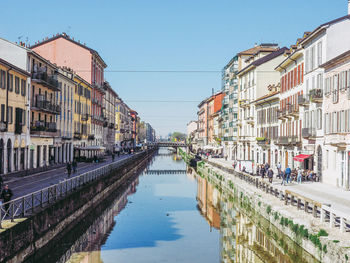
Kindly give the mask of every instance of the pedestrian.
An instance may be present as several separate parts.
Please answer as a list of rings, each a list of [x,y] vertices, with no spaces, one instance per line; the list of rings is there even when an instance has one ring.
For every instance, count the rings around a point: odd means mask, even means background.
[[[281,185],[285,185],[285,183],[286,175],[284,171],[281,171],[281,176],[282,180]]]
[[[270,167],[271,166],[267,163],[266,162],[264,169],[265,167],[265,172],[267,173]]]
[[[261,166],[257,165],[256,170],[256,175],[258,176],[260,173],[260,167]]]
[[[77,174],[77,162],[74,158],[73,160],[72,164],[73,170],[74,175],[76,172]]]
[[[225,157],[225,161],[227,161],[228,156],[226,154]]]
[[[70,178],[72,169],[72,166],[70,162],[68,162],[67,165],[66,169],[67,169],[68,178]]]
[[[278,175],[280,179],[281,176],[281,164],[279,161],[277,165]]]
[[[262,179],[264,179],[266,171],[263,164],[262,166],[261,164],[260,170],[260,174]]]
[[[114,162],[115,158],[115,154],[113,152],[112,154],[112,162]]]
[[[5,214],[8,214],[9,216],[9,210],[10,204],[8,203],[11,199],[13,195],[13,193],[11,189],[10,190],[8,185],[5,185],[3,191],[2,189],[1,198],[4,201],[2,202],[6,204],[4,206],[5,208]]]
[[[287,165],[287,168],[285,169],[286,181],[288,185],[290,179],[291,171],[290,167]]]
[[[267,173],[267,175],[269,179],[269,183],[273,184],[272,183],[273,179],[273,170],[270,168]]]
[[[94,163],[97,163],[97,156],[95,154],[93,159]]]
[[[302,183],[302,173],[300,168],[299,167],[297,174],[297,183]]]

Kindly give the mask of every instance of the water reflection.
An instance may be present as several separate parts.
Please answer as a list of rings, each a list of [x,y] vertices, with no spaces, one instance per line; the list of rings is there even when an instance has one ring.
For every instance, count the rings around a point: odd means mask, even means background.
[[[263,262],[289,263],[296,262],[317,262],[316,259],[287,237],[262,217],[249,207],[245,207],[243,203],[238,202],[238,198],[227,192],[214,183],[198,175],[196,177],[198,185],[197,197],[199,210],[210,226],[220,229],[221,262],[229,263],[234,262],[252,262],[250,263]]]
[[[96,262],[126,262],[130,263],[139,262],[187,262],[191,263],[236,262],[314,262],[313,258],[287,239],[265,220],[253,211],[245,209],[234,196],[224,191],[212,182],[198,175],[191,168],[187,167],[187,174],[167,174],[155,175],[143,174],[130,180],[123,190],[108,198],[104,203],[106,207],[100,209],[89,217],[85,218],[71,231],[55,243],[55,249],[44,251],[26,262],[67,262],[75,263]],[[185,164],[179,156],[164,149],[152,159],[147,168],[154,170],[185,169]]]

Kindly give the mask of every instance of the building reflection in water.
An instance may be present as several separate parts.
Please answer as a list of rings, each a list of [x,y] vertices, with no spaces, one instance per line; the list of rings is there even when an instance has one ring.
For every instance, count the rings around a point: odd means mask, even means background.
[[[245,262],[249,263],[270,262],[282,263],[307,262],[317,262],[314,258],[291,240],[286,237],[275,228],[273,229],[270,223],[259,215],[252,213],[247,213],[237,202],[235,198],[218,187],[209,182],[192,171],[190,173],[196,175],[197,184],[197,199],[198,203],[197,207],[210,226],[215,228],[220,229],[221,262],[228,263],[234,262],[241,263]]]
[[[114,203],[101,214],[86,231],[66,252],[57,262],[64,263],[64,262],[71,263],[103,263],[101,256],[101,248],[104,244],[116,223],[115,218],[119,213],[120,211],[124,209],[128,201],[127,197],[132,194],[136,192],[136,187],[140,181],[136,177]]]

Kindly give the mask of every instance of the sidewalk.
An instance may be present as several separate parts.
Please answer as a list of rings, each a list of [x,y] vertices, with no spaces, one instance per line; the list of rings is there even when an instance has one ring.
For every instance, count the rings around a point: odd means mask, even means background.
[[[347,214],[350,214],[350,191],[346,191],[340,188],[318,182],[305,182],[298,184],[295,182],[289,184],[285,186],[281,185],[281,179],[277,179],[274,176],[273,185],[279,189],[284,190],[289,190],[308,198],[323,204],[330,204],[332,208],[337,210],[342,211]],[[209,158],[209,161],[216,163],[227,168],[233,169],[233,161],[226,161],[223,159]]]
[[[49,186],[60,182],[67,178],[68,175],[66,169],[66,165],[47,171],[37,173],[27,176],[14,178],[7,181],[5,180],[6,176],[4,176],[5,183],[7,183],[14,194],[13,199],[36,191]],[[71,178],[86,172],[97,168],[105,165],[112,162],[112,159],[109,155],[104,162],[96,163],[78,163],[77,171],[76,175],[72,173]],[[114,162],[117,162],[121,160],[129,157],[131,155],[121,155],[120,158],[116,157]]]

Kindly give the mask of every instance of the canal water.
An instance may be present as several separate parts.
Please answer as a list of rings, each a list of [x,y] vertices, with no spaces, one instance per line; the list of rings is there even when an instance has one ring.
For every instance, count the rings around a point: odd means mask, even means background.
[[[225,193],[211,182],[195,173],[192,169],[188,168],[181,158],[167,149],[161,148],[146,169],[139,175],[131,179],[126,187],[113,198],[107,208],[99,215],[83,221],[76,229],[60,239],[55,245],[56,249],[52,249],[44,256],[28,262],[60,262],[81,263],[85,262],[122,263],[186,262],[190,263],[237,262],[316,262],[311,255],[306,254],[304,250],[289,241],[258,216],[249,217],[235,202],[235,198]],[[165,170],[187,170],[187,172],[175,174],[163,172]]]

